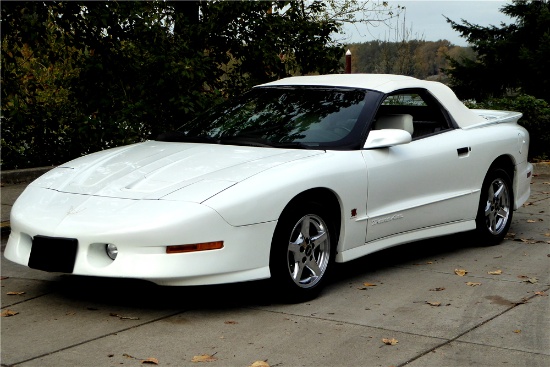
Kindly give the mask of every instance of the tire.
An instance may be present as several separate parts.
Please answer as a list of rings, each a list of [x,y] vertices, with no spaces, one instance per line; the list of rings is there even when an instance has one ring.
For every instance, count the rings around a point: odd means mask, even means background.
[[[490,171],[486,177],[482,186],[479,206],[476,221],[476,230],[478,238],[486,245],[495,245],[501,242],[506,235],[512,222],[514,197],[511,180],[507,172],[503,169],[497,168]]]
[[[271,280],[275,293],[279,300],[286,302],[301,302],[315,298],[319,293],[326,282],[333,264],[337,240],[335,229],[332,219],[319,204],[309,202],[296,204],[286,209],[281,216],[275,230],[271,246],[270,261]]]

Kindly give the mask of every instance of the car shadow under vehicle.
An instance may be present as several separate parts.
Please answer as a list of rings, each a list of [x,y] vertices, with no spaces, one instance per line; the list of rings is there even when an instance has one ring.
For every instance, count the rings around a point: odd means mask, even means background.
[[[99,305],[112,305],[134,308],[157,309],[179,309],[183,310],[200,309],[227,309],[260,306],[283,303],[275,295],[268,280],[219,285],[175,287],[171,286],[161,286],[142,280],[63,275],[54,288],[59,295],[75,301],[82,301]],[[465,248],[478,246],[469,233],[445,236],[390,248],[343,264],[336,264],[330,287],[345,283],[350,279],[389,267],[396,267],[430,257],[449,255]]]

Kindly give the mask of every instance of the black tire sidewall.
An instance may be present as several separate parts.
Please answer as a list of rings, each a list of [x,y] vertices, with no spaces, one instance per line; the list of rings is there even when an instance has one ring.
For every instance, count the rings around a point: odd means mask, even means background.
[[[270,253],[270,261],[271,281],[273,289],[279,299],[285,302],[302,302],[316,297],[320,292],[326,283],[329,277],[333,267],[335,252],[338,240],[332,218],[320,204],[312,202],[300,202],[286,208],[281,215],[276,227],[272,241]],[[289,273],[288,266],[288,249],[289,239],[291,232],[300,219],[306,215],[317,215],[323,220],[326,226],[326,230],[329,234],[330,244],[329,258],[327,267],[322,277],[314,286],[307,288],[303,288],[295,284]]]
[[[494,169],[491,169],[484,180],[481,190],[480,198],[476,220],[476,229],[477,237],[486,245],[495,245],[501,242],[506,235],[512,222],[514,202],[514,196],[512,182],[509,175],[504,169],[498,168]],[[497,179],[501,179],[507,187],[507,191],[509,196],[510,208],[508,219],[504,229],[498,234],[493,234],[488,230],[486,225],[485,210],[486,203],[488,199],[489,186]]]

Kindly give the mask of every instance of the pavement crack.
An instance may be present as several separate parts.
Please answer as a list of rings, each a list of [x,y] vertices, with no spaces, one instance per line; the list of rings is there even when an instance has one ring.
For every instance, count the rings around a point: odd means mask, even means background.
[[[107,337],[113,335],[123,332],[141,327],[158,321],[172,317],[186,312],[188,310],[183,310],[185,311],[180,311],[167,315],[144,322],[138,325],[135,325],[125,328],[109,333],[95,337],[81,342],[69,345],[59,349],[23,360],[12,364],[6,365],[2,364],[2,367],[12,367],[16,366],[51,355],[85,344]]]
[[[517,307],[526,303],[530,300],[539,296],[535,294],[531,296],[524,298],[524,302],[514,304],[508,308],[497,314],[461,333],[451,339],[449,339],[442,343],[431,348],[408,360],[396,366],[397,367],[401,367],[405,366],[438,349],[444,346],[456,341],[463,336],[471,332],[501,316]],[[494,346],[496,348],[511,350],[517,350],[515,349],[505,348]],[[547,288],[543,290],[547,292],[550,288]],[[471,342],[463,342],[465,343],[476,344]]]

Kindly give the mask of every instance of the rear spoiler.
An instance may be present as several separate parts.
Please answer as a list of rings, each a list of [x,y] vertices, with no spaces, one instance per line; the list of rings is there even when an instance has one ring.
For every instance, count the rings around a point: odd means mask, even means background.
[[[490,125],[504,123],[517,123],[523,114],[519,112],[510,111],[494,110],[475,109],[471,109],[471,111],[488,121],[476,124],[465,127],[462,129],[467,129],[480,127]]]

